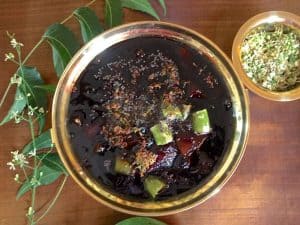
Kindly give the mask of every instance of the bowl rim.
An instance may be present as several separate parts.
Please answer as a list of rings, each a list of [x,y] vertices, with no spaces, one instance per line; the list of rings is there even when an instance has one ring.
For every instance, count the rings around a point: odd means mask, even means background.
[[[241,82],[230,61],[223,51],[211,41],[202,35],[192,30],[179,25],[163,22],[144,21],[127,24],[114,28],[103,33],[96,37],[80,49],[71,60],[67,66],[60,79],[53,99],[52,114],[52,121],[53,127],[51,131],[52,139],[57,148],[59,155],[71,176],[88,194],[98,201],[107,206],[116,210],[129,214],[144,216],[160,216],[174,214],[191,208],[203,202],[218,192],[230,178],[236,169],[244,153],[247,141],[248,141],[250,116],[248,95]],[[138,35],[145,31],[145,35],[164,37],[168,35],[171,37],[176,34],[181,38],[192,44],[196,44],[197,38],[206,44],[198,44],[206,48],[206,53],[212,53],[208,57],[218,62],[224,76],[226,75],[226,80],[233,90],[229,90],[234,94],[233,104],[235,108],[236,126],[234,137],[232,141],[232,146],[224,158],[224,162],[213,175],[211,179],[195,191],[177,199],[171,201],[147,202],[138,202],[125,200],[108,192],[97,182],[87,174],[77,161],[74,153],[72,150],[66,127],[66,116],[68,102],[71,90],[80,74],[88,63],[97,55],[108,47],[127,39],[127,35]],[[104,48],[100,52],[93,49],[100,40],[101,46],[96,48]],[[153,35],[153,31],[158,32]]]
[[[280,23],[294,27],[299,28],[300,30],[300,17],[294,14],[288,12],[282,11],[268,11],[256,15],[247,20],[240,28],[237,33],[234,39],[232,49],[232,61],[234,66],[245,86],[253,92],[261,97],[269,100],[278,101],[292,101],[300,99],[300,85],[291,90],[279,92],[269,90],[258,85],[253,82],[247,75],[242,66],[241,59],[241,53],[240,49],[243,42],[248,33],[257,27],[264,24],[273,23]]]

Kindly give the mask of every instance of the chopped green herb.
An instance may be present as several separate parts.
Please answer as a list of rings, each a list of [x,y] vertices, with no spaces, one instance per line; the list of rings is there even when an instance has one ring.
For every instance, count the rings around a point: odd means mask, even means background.
[[[129,162],[124,159],[120,158],[122,157],[118,157],[116,158],[115,167],[115,171],[118,173],[126,175],[130,175],[132,171],[132,168]]]
[[[256,84],[272,91],[284,91],[292,89],[300,83],[300,30],[278,23],[273,24],[265,24],[258,27],[251,31],[246,37],[241,47],[241,53],[242,65],[248,77]]]
[[[166,185],[160,178],[159,178],[151,175],[147,177],[144,182],[144,187],[146,191],[150,194],[152,198],[155,198],[160,191],[167,186]]]
[[[157,124],[150,128],[150,130],[152,134],[157,145],[164,145],[169,143],[173,141],[173,138],[172,133],[168,126],[168,124],[164,121],[162,121],[158,124]]]
[[[192,114],[192,126],[195,133],[200,134],[208,133],[211,131],[209,117],[208,113],[206,109],[204,109],[199,111],[198,111]]]

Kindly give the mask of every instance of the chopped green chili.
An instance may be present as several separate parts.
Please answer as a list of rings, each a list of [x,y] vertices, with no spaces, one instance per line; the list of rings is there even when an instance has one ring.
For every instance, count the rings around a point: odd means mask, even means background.
[[[152,198],[155,198],[160,191],[165,187],[166,187],[166,184],[159,178],[151,175],[147,177],[144,182],[144,187],[146,191],[150,194]]]
[[[169,129],[168,124],[164,121],[162,121],[158,124],[157,124],[150,128],[150,132],[151,131],[155,141],[157,145],[164,145],[169,143],[173,141],[173,138],[171,130]]]
[[[115,171],[118,173],[126,175],[130,175],[132,171],[132,168],[129,162],[124,159],[120,158],[122,157],[118,157],[116,158],[115,167]]]
[[[209,118],[208,113],[206,109],[204,109],[199,111],[198,111],[192,114],[192,126],[195,133],[200,134],[208,133],[211,131]]]

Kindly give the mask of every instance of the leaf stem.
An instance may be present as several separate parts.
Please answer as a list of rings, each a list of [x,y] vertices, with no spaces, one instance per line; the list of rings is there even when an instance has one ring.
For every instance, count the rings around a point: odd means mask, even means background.
[[[52,152],[53,148],[52,146],[49,151],[47,151],[45,155],[41,158],[39,160],[39,164],[38,162],[37,167],[39,167],[42,162],[42,161],[46,156]]]
[[[27,182],[28,180],[28,178],[27,173],[24,167],[22,167],[23,172],[26,179]]]
[[[61,23],[62,24],[64,24],[65,23],[73,17],[73,14],[70,14],[69,16],[64,19]]]
[[[73,17],[73,13],[72,13],[68,16],[61,22],[59,23],[64,24],[65,23]],[[84,6],[87,7],[91,5],[95,2],[97,1],[95,0],[93,0],[91,1]]]
[[[24,64],[27,62],[30,57],[35,51],[42,43],[44,40],[43,36],[31,50],[27,55],[24,60],[23,63]]]
[[[34,222],[37,223],[47,215],[47,214],[55,204],[59,197],[67,180],[68,176],[66,175],[64,178],[64,179],[58,190],[58,191],[55,196],[54,198],[47,209],[46,208],[45,212]]]
[[[9,84],[6,89],[0,103],[0,108],[1,108],[6,98],[9,91],[12,86],[12,84],[10,81]]]
[[[33,179],[35,179],[36,181],[37,173],[37,157],[35,156],[36,152],[36,146],[34,129],[34,125],[33,121],[32,116],[29,115],[29,119],[28,120],[31,136],[33,145],[34,153],[35,153],[34,156],[33,175]],[[28,213],[28,223],[29,225],[33,225],[35,224],[34,219],[35,209],[34,211],[35,207],[36,190],[37,186],[35,185],[34,184],[32,188],[31,203],[31,207],[30,205],[31,211],[29,215]],[[23,69],[24,61],[22,63],[21,50],[20,48],[16,48],[17,54],[18,54],[19,66],[21,73],[21,77],[24,78],[24,73]],[[27,96],[25,96],[27,106],[30,106],[29,101]],[[33,53],[33,51],[31,51],[27,56]],[[23,79],[24,81],[26,80],[24,79]]]
[[[45,39],[42,37],[37,43],[31,50],[27,55],[24,60],[23,63],[24,64],[26,63],[31,56],[36,50],[43,42]],[[65,23],[73,17],[73,13],[71,14],[62,21],[61,24],[64,24]],[[93,0],[91,1],[84,6],[87,7],[91,5],[95,2],[97,1],[95,0]]]
[[[93,0],[91,1],[84,6],[87,7],[91,5],[97,1],[95,0]]]
[[[10,59],[10,61],[18,65],[20,64],[16,61],[17,60],[12,59]]]
[[[34,167],[33,173],[33,177],[36,178],[37,176],[37,157],[35,156],[36,152],[36,148],[35,137],[33,124],[31,116],[30,115],[29,120],[30,132],[31,134],[33,146],[34,152],[34,164],[33,169]],[[33,210],[35,209],[35,205],[36,189],[36,185],[34,185],[32,189],[31,202],[31,207]],[[29,215],[29,225],[33,225],[35,224],[34,219],[34,211],[33,214],[31,215]]]

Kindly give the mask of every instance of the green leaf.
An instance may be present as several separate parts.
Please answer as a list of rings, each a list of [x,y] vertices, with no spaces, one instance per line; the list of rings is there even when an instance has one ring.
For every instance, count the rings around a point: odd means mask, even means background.
[[[52,56],[54,68],[58,77],[60,77],[62,74],[64,70],[70,59],[69,58],[68,60],[69,56],[61,56],[58,50],[53,46],[52,47]]]
[[[73,14],[78,21],[79,21],[81,29],[81,32],[84,43],[86,43],[99,34],[103,32],[103,29],[100,24],[99,19],[95,13],[94,11],[87,7],[83,7],[76,9],[73,13]]]
[[[154,9],[151,5],[148,0],[121,0],[122,4],[122,7],[129,8],[135,10],[141,11],[148,14],[152,16],[158,20],[159,20],[159,17]]]
[[[46,131],[42,133],[42,134],[35,138],[36,151],[43,149],[52,147],[53,145],[51,137],[51,133],[50,129]],[[32,151],[34,150],[33,147],[33,143],[32,141],[26,145],[23,150],[23,154],[27,154]]]
[[[38,134],[40,135],[42,132],[45,126],[46,121],[46,117],[44,115],[40,115],[38,118],[39,129]]]
[[[55,69],[56,72],[58,76],[61,76],[65,68],[74,54],[76,53],[80,46],[75,37],[75,36],[71,30],[70,30],[65,26],[61,24],[54,24],[50,26],[49,26],[43,36],[48,42],[51,45],[53,53],[53,61]]]
[[[35,87],[35,86],[44,84],[44,82],[41,77],[39,72],[33,67],[23,66],[18,69],[17,73],[22,77],[22,82],[20,85],[20,89],[25,97],[26,96],[27,96],[29,105],[33,108],[38,107],[38,108],[42,107],[45,109],[47,106],[47,97],[46,92]]]
[[[167,12],[167,10],[166,5],[164,0],[158,0],[163,9],[164,13],[165,16]]]
[[[55,170],[44,165],[37,169],[37,178],[40,183],[40,185],[47,185],[52,183],[58,179],[60,175],[64,174],[60,171]]]
[[[14,99],[14,102],[10,108],[7,114],[1,122],[0,125],[1,126],[6,123],[13,119],[15,115],[21,113],[25,107],[26,105],[26,101],[25,97],[21,91],[20,90],[18,86],[16,92]]]
[[[158,220],[146,217],[133,217],[128,219],[127,219],[120,222],[115,225],[168,225]]]
[[[44,165],[54,170],[67,174],[67,172],[64,166],[63,165],[62,161],[60,159],[58,154],[56,153],[41,153],[36,156],[42,161],[43,165]]]
[[[39,85],[35,86],[36,88],[41,89],[45,91],[50,94],[54,94],[57,86],[52,84],[49,84],[45,85]]]
[[[109,27],[113,27],[118,25],[122,23],[123,14],[122,9],[122,5],[120,0],[105,0],[105,22],[108,28]]]
[[[37,168],[36,175],[37,173],[36,179],[37,181],[34,185],[32,181],[33,175],[30,175],[28,178],[22,185],[18,191],[16,197],[18,199],[24,195],[27,192],[33,188],[33,186],[38,187],[43,185],[47,185],[52,183],[58,179],[63,173],[60,171],[54,170],[44,165]]]
[[[27,192],[33,187],[31,183],[30,182],[31,177],[29,180],[25,181],[19,189],[17,193],[16,198],[17,200]]]

